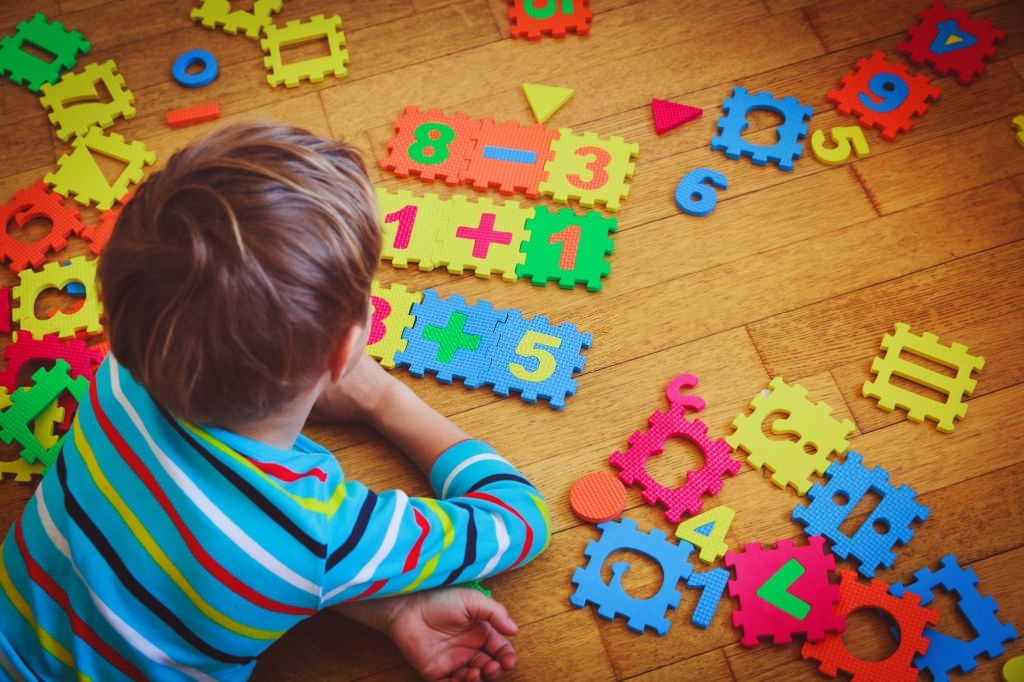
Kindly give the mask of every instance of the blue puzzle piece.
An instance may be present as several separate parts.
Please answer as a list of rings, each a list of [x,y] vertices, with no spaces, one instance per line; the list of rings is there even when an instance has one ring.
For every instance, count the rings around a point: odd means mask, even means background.
[[[483,384],[498,338],[496,327],[505,320],[506,311],[495,311],[488,301],[479,301],[474,305],[468,305],[461,296],[453,294],[447,299],[440,299],[436,291],[429,289],[423,291],[423,301],[412,306],[411,313],[415,318],[415,324],[403,333],[403,338],[408,341],[406,349],[394,355],[396,366],[408,366],[408,372],[420,378],[427,372],[435,373],[438,381],[449,384],[458,377],[468,388],[477,388]]]
[[[525,320],[519,310],[507,310],[507,317],[498,329],[498,339],[494,356],[484,382],[492,385],[496,393],[507,397],[512,390],[519,391],[524,401],[534,403],[539,396],[548,399],[550,406],[559,409],[564,407],[565,396],[575,394],[577,383],[572,374],[582,371],[585,361],[580,351],[591,346],[591,334],[578,332],[573,324],[569,323],[553,326],[542,315]]]
[[[618,615],[626,617],[630,629],[643,634],[645,628],[652,628],[662,636],[667,634],[670,624],[665,615],[668,608],[677,608],[682,595],[676,588],[677,583],[688,578],[693,570],[688,558],[694,547],[685,541],[675,544],[668,541],[666,535],[655,528],[646,534],[637,529],[637,523],[624,517],[620,522],[610,521],[599,524],[602,534],[599,540],[589,542],[584,552],[589,559],[586,568],[576,568],[571,581],[578,587],[569,600],[575,607],[582,608],[589,602],[598,606],[598,615],[611,621]],[[621,580],[629,565],[617,561],[612,567],[612,580],[606,584],[602,577],[602,568],[609,555],[620,550],[630,550],[646,555],[661,566],[662,584],[654,595],[646,599],[633,598],[624,591]]]
[[[693,571],[687,579],[687,586],[691,588],[703,588],[701,596],[691,618],[692,623],[704,629],[708,628],[719,604],[730,577],[730,572],[722,568],[715,568],[708,571],[700,572]]]
[[[1004,652],[1003,642],[1016,640],[1017,634],[1013,625],[1000,623],[996,613],[999,607],[991,596],[982,597],[977,590],[978,577],[971,568],[964,569],[960,567],[954,555],[948,555],[941,560],[944,567],[933,573],[926,567],[916,572],[914,582],[905,586],[901,583],[893,584],[889,592],[901,598],[906,590],[920,597],[922,607],[933,601],[933,590],[940,586],[948,592],[955,592],[958,598],[958,609],[977,635],[972,641],[964,641],[926,627],[923,635],[931,641],[925,655],[916,655],[914,664],[918,669],[930,671],[935,682],[948,682],[950,671],[957,666],[964,674],[976,668],[976,657],[985,652],[990,658],[996,658]]]
[[[890,567],[897,556],[891,550],[897,542],[905,545],[915,533],[910,523],[924,521],[931,511],[916,502],[916,493],[906,485],[896,488],[888,482],[889,474],[879,466],[869,470],[863,466],[861,454],[849,450],[845,462],[834,461],[825,472],[829,480],[826,486],[815,483],[807,493],[812,502],[807,506],[797,504],[792,513],[792,518],[803,523],[808,536],[822,535],[833,543],[832,551],[843,559],[851,555],[860,561],[859,573],[871,579],[880,566]],[[840,526],[869,490],[881,496],[881,501],[851,538],[840,531]],[[837,499],[846,499],[845,505],[836,504]]]
[[[807,122],[813,114],[813,107],[801,105],[797,99],[790,97],[778,100],[770,92],[759,92],[756,96],[752,95],[742,86],[735,86],[732,98],[726,98],[723,104],[723,110],[727,115],[720,118],[717,125],[720,134],[712,137],[711,146],[712,151],[724,151],[727,158],[735,160],[743,156],[749,156],[754,164],[764,166],[770,161],[776,163],[779,169],[792,172],[795,160],[801,157],[804,145],[799,141],[807,135]],[[783,118],[783,122],[776,130],[778,141],[773,145],[758,145],[743,139],[742,132],[749,126],[748,115],[751,111],[760,109],[773,112]]]

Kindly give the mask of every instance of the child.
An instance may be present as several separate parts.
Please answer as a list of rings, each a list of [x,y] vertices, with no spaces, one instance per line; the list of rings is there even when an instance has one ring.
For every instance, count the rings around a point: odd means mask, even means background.
[[[374,190],[356,153],[344,144],[278,124],[252,123],[229,126],[171,157],[166,169],[153,175],[124,209],[97,271],[112,350],[85,396],[61,454],[0,547],[0,678],[36,680],[244,680],[251,674],[260,653],[298,622],[329,606],[390,636],[417,671],[427,679],[496,679],[516,661],[507,638],[517,630],[504,608],[478,592],[450,586],[521,566],[542,551],[550,538],[546,508],[537,490],[493,450],[435,412],[364,353],[370,320],[369,290],[382,246]],[[330,422],[360,422],[374,427],[424,471],[439,499],[411,498],[399,490],[376,493],[343,476],[334,456],[299,433],[309,418]]]

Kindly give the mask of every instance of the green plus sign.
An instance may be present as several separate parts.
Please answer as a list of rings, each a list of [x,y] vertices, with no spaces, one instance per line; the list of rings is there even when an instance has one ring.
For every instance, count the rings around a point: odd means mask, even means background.
[[[441,362],[451,362],[458,349],[476,350],[480,346],[481,337],[476,335],[464,333],[464,329],[467,318],[466,313],[456,312],[450,316],[447,326],[443,328],[429,325],[423,330],[423,338],[438,343],[439,347],[436,359]]]
[[[805,573],[806,569],[795,559],[790,559],[757,590],[757,596],[797,619],[804,620],[812,609],[810,604],[789,592],[790,587]]]

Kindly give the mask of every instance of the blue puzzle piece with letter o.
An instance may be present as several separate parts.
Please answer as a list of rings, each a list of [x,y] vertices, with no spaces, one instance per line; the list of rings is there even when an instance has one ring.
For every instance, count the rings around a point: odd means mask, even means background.
[[[458,377],[468,388],[478,388],[483,384],[497,340],[496,327],[505,320],[507,311],[495,311],[488,301],[479,301],[474,305],[468,305],[461,296],[453,294],[447,299],[439,298],[436,291],[428,289],[423,291],[423,301],[412,306],[411,313],[416,323],[402,334],[407,341],[405,350],[395,355],[395,366],[408,366],[408,372],[420,378],[427,372],[435,373],[439,382],[450,383]]]
[[[770,161],[775,162],[780,170],[793,171],[795,160],[801,157],[803,149],[801,141],[807,134],[807,122],[813,114],[813,107],[802,105],[793,96],[778,100],[770,92],[761,92],[752,96],[742,85],[733,88],[733,97],[724,99],[723,110],[727,115],[720,118],[717,125],[720,134],[712,137],[711,149],[724,151],[727,158],[736,160],[743,156],[749,156],[754,164],[764,166]],[[742,132],[749,127],[748,113],[757,109],[770,111],[782,117],[784,122],[775,129],[779,140],[773,145],[758,145],[743,139]]]
[[[525,320],[519,310],[507,310],[507,318],[498,328],[498,338],[494,356],[484,382],[493,385],[493,391],[507,397],[512,390],[520,392],[523,400],[532,403],[539,397],[547,398],[551,407],[560,409],[564,407],[566,396],[575,394],[577,383],[572,377],[574,372],[582,371],[585,359],[580,351],[591,346],[591,334],[578,332],[572,323],[563,323],[555,327],[542,315]]]

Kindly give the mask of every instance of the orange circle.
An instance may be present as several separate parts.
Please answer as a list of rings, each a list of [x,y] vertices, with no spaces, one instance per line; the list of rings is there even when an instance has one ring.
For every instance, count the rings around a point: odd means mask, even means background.
[[[581,519],[593,523],[599,523],[616,518],[625,509],[626,499],[626,491],[624,485],[616,475],[605,472],[597,472],[583,476],[574,483],[570,491],[570,503],[573,510]]]

